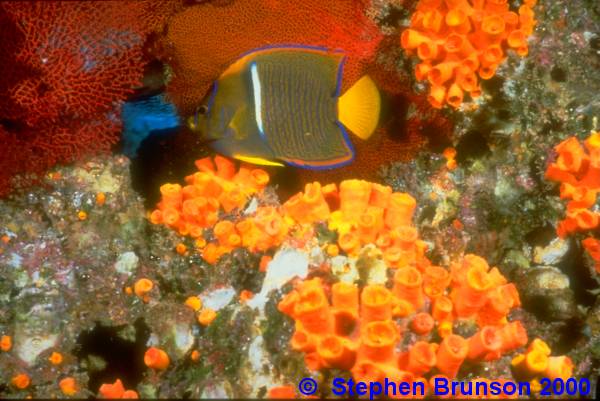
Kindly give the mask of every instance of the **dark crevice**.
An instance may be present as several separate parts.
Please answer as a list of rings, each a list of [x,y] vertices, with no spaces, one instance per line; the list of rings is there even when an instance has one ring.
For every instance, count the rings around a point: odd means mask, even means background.
[[[580,247],[571,245],[568,251],[559,267],[563,273],[564,273],[569,277],[570,287],[573,291],[575,296],[576,302],[581,305],[590,306],[594,305],[596,298],[589,290],[591,290],[597,287],[596,281],[593,275],[595,273],[586,268],[583,256],[584,252]]]
[[[545,247],[556,237],[556,233],[555,228],[550,225],[546,225],[535,229],[526,234],[525,239],[528,244],[533,247],[538,246]]]
[[[384,91],[381,91],[381,103],[382,107],[378,126],[384,130],[386,135],[391,139],[395,141],[403,141],[407,128],[406,126],[409,103],[405,97],[400,95],[393,95]]]
[[[489,153],[490,151],[487,141],[483,134],[477,131],[470,131],[462,137],[456,147],[457,153],[457,157],[456,159],[459,164],[464,162],[469,159],[475,159],[480,158]]]
[[[563,69],[559,67],[555,66],[556,67],[553,67],[550,73],[550,75],[553,81],[561,83],[566,82],[567,78],[567,72]]]
[[[155,131],[141,143],[137,153],[137,157],[133,158],[130,169],[133,188],[145,198],[145,206],[151,210],[160,199],[159,187],[167,182],[174,183],[183,183],[182,178],[197,171],[194,165],[194,161],[207,155],[207,150],[203,147],[200,137],[187,129],[183,128],[178,133],[171,130]]]
[[[105,369],[96,371],[89,370],[89,377],[88,388],[92,393],[97,393],[100,386],[105,383],[111,383],[120,378],[126,388],[133,389],[141,382],[145,368],[143,358],[146,348],[146,343],[150,334],[150,330],[141,317],[133,325],[135,329],[135,341],[131,342],[118,335],[126,326],[111,327],[103,326],[98,323],[93,329],[80,334],[77,343],[77,348],[74,354],[78,357],[80,365],[83,361],[89,361],[90,356],[101,357],[106,363]]]

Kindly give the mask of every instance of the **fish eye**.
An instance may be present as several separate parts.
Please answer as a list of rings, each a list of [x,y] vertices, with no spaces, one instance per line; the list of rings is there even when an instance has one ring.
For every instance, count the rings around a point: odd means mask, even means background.
[[[197,114],[201,115],[205,115],[208,111],[208,107],[205,105],[201,105],[197,110]]]

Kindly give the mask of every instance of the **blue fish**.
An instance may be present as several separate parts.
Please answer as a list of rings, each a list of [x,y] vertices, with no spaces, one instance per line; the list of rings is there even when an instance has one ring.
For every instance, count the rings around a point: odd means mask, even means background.
[[[181,128],[181,120],[178,114],[176,107],[166,99],[164,93],[144,98],[127,102],[123,105],[122,110],[123,132],[122,136],[123,140],[123,153],[129,157],[134,158],[137,154],[137,150],[144,139],[153,134],[159,133],[160,134]]]

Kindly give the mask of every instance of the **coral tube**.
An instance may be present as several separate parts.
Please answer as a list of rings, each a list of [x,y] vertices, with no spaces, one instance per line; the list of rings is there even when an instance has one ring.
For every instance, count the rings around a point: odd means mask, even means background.
[[[306,213],[311,221],[311,222],[322,221],[328,219],[330,212],[329,207],[321,191],[321,184],[317,182],[306,184],[304,193],[301,199],[307,208]]]
[[[412,345],[408,352],[407,365],[406,363],[405,369],[411,372],[416,376],[421,376],[433,368],[436,364],[436,356],[431,344],[423,341],[419,341]]]
[[[183,198],[182,189],[181,185],[177,184],[165,184],[160,187],[160,191],[162,196],[162,204],[166,207],[178,207],[181,203]]]
[[[296,306],[296,304],[300,298],[300,294],[296,290],[292,290],[285,295],[281,301],[277,305],[277,309],[281,312],[293,318],[294,316],[294,309]]]
[[[145,353],[144,357],[144,361],[145,365],[153,369],[159,370],[163,370],[167,368],[170,364],[170,360],[166,352],[161,349],[154,347],[150,347]]]
[[[414,332],[420,335],[425,335],[429,333],[434,328],[435,322],[431,315],[429,313],[421,312],[415,315],[411,323],[411,327]]]
[[[294,309],[294,315],[310,333],[324,334],[330,330],[331,319],[328,302],[324,292],[319,281],[319,285],[310,285],[309,288],[303,288],[300,292],[300,298],[296,303]]]
[[[369,205],[374,207],[383,209],[387,208],[389,201],[390,196],[392,193],[392,189],[390,186],[386,186],[372,182],[370,198],[369,201]]]
[[[456,312],[459,317],[467,317],[471,316],[484,306],[487,300],[487,291],[491,288],[491,283],[486,272],[477,267],[471,267],[467,272],[466,281],[453,295],[453,299]]]
[[[215,236],[221,245],[228,245],[229,241],[229,237],[233,234],[235,234],[235,227],[233,222],[226,220],[222,220],[217,223],[214,227],[213,232]]]
[[[576,137],[570,137],[555,147],[556,150],[559,155],[556,161],[556,164],[559,169],[563,171],[567,171],[571,173],[578,173],[585,161],[587,164],[587,156],[584,151],[584,150],[579,141]]]
[[[401,226],[411,226],[413,214],[416,207],[416,200],[408,194],[404,193],[394,193],[390,195],[388,208],[386,209],[385,218],[385,223],[388,228],[392,229]]]
[[[240,188],[233,186],[229,188],[225,186],[224,190],[218,198],[219,201],[224,211],[228,213],[237,208],[243,207],[246,202],[246,197]]]
[[[317,336],[311,334],[302,328],[301,324],[297,324],[295,331],[291,339],[290,344],[292,348],[297,351],[308,353],[315,351],[317,344]]]
[[[361,356],[362,356],[369,360],[379,362],[385,362],[393,359],[395,345],[398,338],[398,333],[395,324],[390,320],[385,321],[373,321],[366,324],[362,330],[361,337]]]
[[[299,193],[293,196],[287,201],[284,204],[284,211],[296,221],[300,223],[312,223],[325,220],[329,217],[330,211],[329,207],[323,195],[320,183],[316,182],[306,184],[304,193]]]
[[[386,373],[382,369],[379,364],[372,362],[368,360],[358,360],[354,366],[351,370],[353,377],[356,381],[361,381],[366,383],[371,382],[380,382],[386,377]]]
[[[487,354],[494,353],[500,349],[502,345],[502,339],[495,327],[491,326],[485,326],[468,339],[469,347],[467,358],[471,360],[480,360],[485,358]]]
[[[363,290],[361,294],[361,317],[364,322],[381,321],[391,319],[392,315],[392,295],[388,289],[380,285],[368,285]]]
[[[368,206],[367,210],[358,218],[358,230],[360,239],[363,244],[370,243],[375,243],[377,236],[382,229],[384,225],[383,221],[384,209],[380,207]]]
[[[435,320],[439,322],[452,320],[453,304],[449,297],[444,296],[436,297],[433,302],[432,311],[432,315]]]
[[[346,370],[350,370],[355,363],[356,355],[356,347],[348,339],[333,335],[327,335],[329,336],[322,337],[319,342],[317,347],[317,351],[320,357],[325,361],[326,365],[332,368],[336,368]]]
[[[426,267],[423,276],[423,287],[425,294],[431,298],[436,298],[442,295],[450,283],[451,279],[450,274],[447,269],[439,266],[432,265]]]
[[[526,354],[524,362],[525,367],[528,373],[534,376],[544,374],[548,367],[549,363],[549,355],[547,355],[540,349],[534,349]]]
[[[520,321],[515,321],[507,324],[500,329],[499,332],[502,339],[502,344],[501,351],[504,352],[512,350],[520,347],[525,345],[528,340],[527,333],[525,329]]]
[[[394,283],[393,292],[396,297],[409,301],[417,310],[422,306],[424,301],[422,287],[422,275],[415,267],[407,266],[398,269],[394,275]]]
[[[505,319],[515,302],[510,293],[509,287],[500,286],[494,289],[495,290],[489,292],[487,302],[479,312],[479,322],[483,324],[491,324],[489,325],[500,324]]]
[[[369,203],[371,191],[371,183],[366,181],[352,179],[354,180],[346,180],[341,182],[339,190],[340,198],[340,208],[343,218],[348,221],[358,221],[359,217],[364,213]]]
[[[565,356],[557,356],[553,357],[548,357],[548,365],[544,375],[553,380],[559,378],[565,381],[572,376],[574,365],[572,361],[569,357]]]
[[[331,289],[332,295],[332,305],[334,308],[346,310],[358,315],[358,309],[359,301],[358,288],[356,285],[342,282],[334,283]]]
[[[415,243],[418,238],[418,234],[416,228],[411,226],[399,226],[390,231],[392,236],[394,245],[399,247],[401,249],[406,251],[414,249]]]
[[[113,384],[105,383],[101,385],[99,389],[99,393],[102,398],[117,399],[121,398],[125,390],[121,380],[117,378]]]
[[[445,337],[438,348],[436,365],[439,371],[450,378],[456,377],[459,369],[467,355],[469,350],[469,344],[463,337],[452,334]]]
[[[345,252],[350,255],[354,254],[358,252],[360,248],[360,239],[356,233],[351,231],[352,232],[346,232],[340,235],[338,239],[338,244],[340,248]]]

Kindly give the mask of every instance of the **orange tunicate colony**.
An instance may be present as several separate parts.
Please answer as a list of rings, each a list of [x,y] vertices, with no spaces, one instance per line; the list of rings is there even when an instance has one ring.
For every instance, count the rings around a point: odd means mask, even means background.
[[[588,237],[581,242],[588,253],[595,263],[594,267],[595,267],[596,272],[600,273],[600,241],[592,237]]]
[[[565,381],[570,378],[573,372],[574,365],[571,359],[566,356],[551,356],[551,349],[543,340],[536,338],[529,345],[525,353],[519,354],[513,358],[512,365],[517,375],[532,380],[538,380],[545,377],[552,380],[559,379]]]
[[[181,234],[197,238],[202,235],[205,228],[212,228],[216,241],[206,244],[202,250],[202,256],[208,263],[215,263],[221,255],[241,246],[253,252],[261,252],[281,244],[288,235],[292,226],[310,225],[320,221],[328,222],[330,228],[339,234],[338,244],[340,249],[349,254],[355,254],[365,244],[374,243],[383,250],[385,259],[393,266],[414,260],[425,252],[425,243],[419,240],[416,229],[410,225],[416,202],[410,195],[403,193],[392,193],[392,188],[360,180],[345,180],[338,187],[334,184],[323,186],[317,182],[307,184],[304,191],[293,196],[279,208],[272,206],[259,206],[251,216],[236,220],[220,219],[219,211],[228,213],[245,206],[249,196],[262,190],[269,181],[269,176],[262,170],[243,166],[236,172],[233,162],[218,155],[215,159],[216,171],[210,158],[200,160],[195,163],[201,171],[185,178],[189,185],[166,184],[161,187],[162,198],[150,217],[151,223],[167,225]]]
[[[243,165],[237,170],[233,161],[223,157],[217,156],[213,159],[207,157],[196,161],[196,165],[199,171],[185,178],[187,185],[183,186],[176,184],[166,184],[160,187],[162,197],[156,208],[150,215],[151,222],[155,224],[163,224],[177,231],[182,235],[188,235],[194,238],[201,238],[205,228],[214,228],[215,235],[218,239],[218,243],[212,243],[204,246],[203,257],[213,264],[222,254],[230,251],[241,244],[242,239],[236,232],[231,221],[227,220],[219,220],[219,211],[229,213],[244,206],[251,195],[261,191],[269,181],[269,176],[264,170]],[[268,209],[259,211],[264,214]],[[251,240],[247,237],[246,244]]]
[[[421,61],[416,67],[415,74],[418,81],[427,79],[430,84],[429,101],[433,107],[440,108],[446,103],[456,108],[462,104],[465,91],[473,98],[480,96],[479,78],[486,80],[494,76],[499,64],[505,60],[507,49],[514,49],[520,57],[528,54],[527,38],[533,31],[536,22],[532,8],[537,0],[525,0],[516,13],[510,10],[508,0],[419,0],[409,26],[401,35],[401,46],[410,54],[416,54]]]
[[[100,398],[107,399],[138,399],[139,397],[136,391],[132,390],[126,390],[121,380],[117,378],[114,383],[105,383],[101,385],[98,391]]]
[[[261,252],[287,241],[294,246],[303,246],[303,238],[314,236],[314,224],[324,223],[337,234],[337,244],[324,244],[323,248],[330,257],[340,254],[356,256],[364,245],[371,244],[381,250],[384,264],[394,272],[391,285],[370,284],[363,287],[340,281],[329,286],[318,277],[297,282],[295,288],[280,301],[278,309],[296,321],[290,347],[304,354],[308,369],[336,368],[350,370],[357,381],[377,381],[387,377],[399,381],[419,381],[425,383],[435,377],[456,378],[464,362],[492,361],[527,344],[527,333],[520,321],[508,321],[509,312],[521,304],[515,284],[508,282],[497,268],[489,266],[483,258],[469,254],[448,268],[432,264],[426,256],[427,244],[420,239],[412,220],[416,207],[416,200],[407,193],[393,192],[391,187],[361,180],[346,180],[338,184],[322,185],[318,182],[307,184],[304,191],[293,196],[280,207],[258,206],[252,214],[222,219],[219,212],[225,190],[240,194],[233,206],[222,210],[227,212],[244,207],[249,195],[260,191],[268,181],[268,176],[261,170],[257,175],[245,166],[236,173],[231,161],[216,158],[217,170],[207,169],[192,176],[188,186],[174,191],[162,189],[163,199],[151,218],[153,222],[166,224],[182,234],[194,235],[187,225],[194,222],[202,228],[212,228],[215,241],[207,244],[202,251],[203,257],[212,264],[223,253],[242,246],[253,252]],[[210,195],[215,207],[191,219],[184,205],[200,196],[205,205]],[[453,322],[470,320],[478,329],[472,336],[465,338],[453,332]],[[204,191],[206,181],[218,188],[210,192]],[[199,169],[212,161],[205,159],[197,163]],[[164,219],[170,213],[178,215],[176,219]],[[261,177],[257,184],[253,176]],[[443,338],[438,344],[435,337]]]
[[[550,164],[546,170],[545,177],[550,180],[560,182],[560,199],[568,199],[566,216],[558,225],[557,234],[562,238],[577,232],[584,232],[596,229],[600,223],[600,213],[590,210],[596,204],[598,192],[600,191],[600,132],[592,132],[582,147],[577,137],[571,137],[562,142],[555,147],[558,156],[555,162]],[[600,242],[592,236],[583,241],[583,245],[595,262],[596,271],[600,271]]]
[[[382,381],[385,377],[403,381],[426,381],[436,374],[455,379],[464,361],[491,361],[527,344],[527,334],[520,321],[508,321],[507,316],[512,309],[520,305],[519,295],[514,285],[506,280],[496,268],[490,268],[483,258],[473,255],[466,255],[461,262],[453,264],[450,270],[430,264],[424,255],[395,267],[391,288],[376,284],[368,285],[361,289],[355,284],[340,282],[328,286],[318,278],[302,281],[280,301],[278,309],[295,320],[295,330],[290,344],[293,349],[305,353],[305,364],[312,370],[331,368],[350,370],[355,380],[368,381]],[[469,339],[453,333],[451,328],[440,333],[442,339],[439,344],[432,341],[432,328],[441,327],[460,319],[473,321],[479,328]],[[404,345],[403,337],[412,331],[410,344]]]

